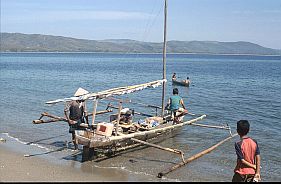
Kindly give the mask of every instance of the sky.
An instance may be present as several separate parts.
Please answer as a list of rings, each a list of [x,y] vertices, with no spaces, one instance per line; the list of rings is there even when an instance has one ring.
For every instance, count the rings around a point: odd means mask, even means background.
[[[42,34],[94,40],[113,39],[130,39],[149,42],[163,42],[164,0],[0,0],[1,4],[1,32],[33,34]],[[276,49],[281,49],[281,0],[168,0],[167,40],[194,41],[214,41],[227,42],[246,41],[258,44],[265,47]]]

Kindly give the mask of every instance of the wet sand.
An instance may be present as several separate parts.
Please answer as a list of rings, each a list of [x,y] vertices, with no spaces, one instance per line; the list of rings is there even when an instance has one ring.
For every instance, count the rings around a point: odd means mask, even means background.
[[[13,152],[7,149],[0,145],[0,159],[1,157],[0,166],[0,182],[33,181],[107,181],[107,179],[100,176],[95,175],[91,174],[86,174],[75,168],[70,168],[65,166],[61,166],[50,163],[45,160],[40,158],[30,157],[25,157],[21,154]]]
[[[64,181],[68,182],[75,181],[89,182],[102,181],[145,181],[145,178],[139,178],[132,175],[132,174],[120,171],[116,171],[116,169],[102,169],[93,167],[90,162],[83,163],[81,167],[85,169],[66,166],[66,165],[57,164],[50,162],[44,158],[36,157],[26,157],[22,154],[14,151],[5,146],[5,143],[0,143],[0,182],[44,182],[57,181],[61,182]]]

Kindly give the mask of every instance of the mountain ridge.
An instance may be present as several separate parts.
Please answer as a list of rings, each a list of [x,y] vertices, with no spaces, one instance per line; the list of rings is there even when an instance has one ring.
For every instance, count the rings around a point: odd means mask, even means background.
[[[159,42],[146,42],[128,39],[115,39],[95,40],[81,39],[62,36],[58,36],[38,34],[9,33],[8,33],[1,33],[0,38],[0,51],[3,52],[99,52],[122,53],[162,53],[163,49],[163,43]],[[181,53],[204,54],[241,54],[264,55],[280,55],[281,50],[267,48],[254,43],[244,41],[232,42],[206,41],[184,41],[172,40],[167,42],[167,53]]]

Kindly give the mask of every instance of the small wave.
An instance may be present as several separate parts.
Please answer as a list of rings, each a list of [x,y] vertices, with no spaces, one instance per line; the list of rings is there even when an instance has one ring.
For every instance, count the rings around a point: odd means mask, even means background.
[[[48,149],[48,148],[41,145],[32,143],[30,144],[27,142],[25,142],[21,140],[18,138],[14,137],[10,135],[8,134],[10,133],[1,133],[11,139],[16,141],[17,142],[25,145],[29,145],[34,146],[39,148],[44,149],[47,151],[50,151],[50,149]]]
[[[133,171],[129,170],[124,166],[117,167],[119,166],[117,166],[113,167],[115,166],[104,167],[95,165],[93,166],[97,168],[112,169],[120,169],[125,171],[131,173],[138,175],[143,175],[151,177],[155,177],[155,175],[150,174],[143,172]],[[175,182],[180,182],[180,180],[176,179],[171,179],[164,177],[162,177],[162,180],[174,181]]]
[[[8,134],[10,133],[2,133],[2,134],[7,136],[7,137],[16,141],[22,144],[26,144],[28,143],[20,140],[19,139],[19,138],[14,137],[10,135]]]
[[[35,146],[39,148],[44,149],[47,151],[50,151],[50,149],[46,147],[42,146],[38,144],[31,143],[30,145]]]
[[[119,169],[126,170],[124,166],[118,167],[117,166],[115,167],[112,166],[111,168],[110,166],[106,167],[94,165],[94,167],[98,168],[109,169]]]

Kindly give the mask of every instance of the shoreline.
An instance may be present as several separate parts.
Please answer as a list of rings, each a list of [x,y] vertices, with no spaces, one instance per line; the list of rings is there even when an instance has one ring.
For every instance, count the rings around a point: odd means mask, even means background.
[[[69,168],[69,167],[52,164],[45,160],[40,158],[31,158],[25,157],[18,153],[14,152],[9,149],[5,148],[0,144],[0,153],[1,157],[0,168],[0,182],[23,182],[30,181],[28,182],[41,181],[99,181],[107,181],[100,176],[86,174],[74,168]]]
[[[137,55],[162,55],[162,53],[137,53],[131,52],[133,53],[115,52],[74,52],[76,51],[70,52],[43,52],[33,51],[9,52],[5,52],[1,51],[0,54],[118,54],[116,55],[120,54]],[[229,54],[210,53],[209,53],[167,53],[167,55],[197,55],[222,56],[252,56],[277,57],[281,56],[281,52],[280,55],[276,54],[237,54],[232,53],[234,54],[229,53]]]
[[[129,171],[123,170],[120,168],[108,168],[98,167],[95,163],[90,161],[81,163],[76,160],[71,159],[62,160],[64,159],[54,157],[53,153],[49,155],[45,155],[40,148],[35,148],[29,145],[24,145],[20,143],[8,138],[3,138],[7,141],[0,142],[0,182],[48,182],[53,181],[64,182],[62,181],[71,182],[75,181],[86,182],[90,182],[121,181],[125,182],[132,181],[156,181],[157,179],[151,178],[147,178],[141,174],[131,173]],[[26,156],[31,152],[36,153],[40,152],[42,153]]]

